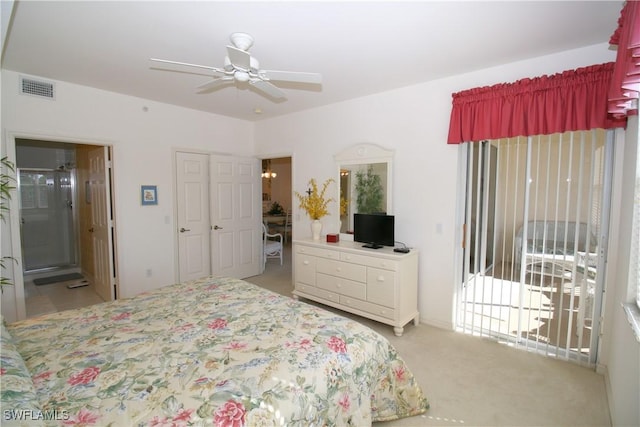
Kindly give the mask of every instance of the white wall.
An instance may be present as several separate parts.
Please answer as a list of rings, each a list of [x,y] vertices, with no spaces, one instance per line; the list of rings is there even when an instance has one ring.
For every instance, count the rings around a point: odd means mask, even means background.
[[[173,192],[173,150],[177,148],[251,156],[254,151],[253,124],[243,121],[62,82],[56,82],[56,100],[48,100],[18,94],[18,74],[2,69],[2,113],[3,141],[14,134],[42,139],[54,139],[72,142],[97,143],[113,146],[113,160],[118,271],[121,296],[125,297],[175,282],[176,278],[175,260],[176,255]],[[140,206],[140,185],[158,185],[158,206]],[[151,277],[145,276],[148,269],[152,271]]]

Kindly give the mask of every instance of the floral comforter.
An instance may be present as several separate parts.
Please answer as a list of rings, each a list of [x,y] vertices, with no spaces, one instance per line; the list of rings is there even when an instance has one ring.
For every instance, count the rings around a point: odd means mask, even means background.
[[[428,407],[427,401],[409,369],[384,337],[356,322],[293,299],[281,296],[241,280],[226,278],[209,278],[164,288],[132,298],[30,319],[8,325],[6,331],[22,358],[33,383],[33,389],[22,392],[21,385],[4,375],[15,367],[3,348],[1,382],[3,422],[7,422],[7,409],[16,410],[10,417],[25,416],[20,410],[27,407],[26,396],[36,393],[38,416],[45,424],[115,426],[171,426],[204,425],[229,426],[318,426],[369,425],[373,421],[389,420],[423,413]]]

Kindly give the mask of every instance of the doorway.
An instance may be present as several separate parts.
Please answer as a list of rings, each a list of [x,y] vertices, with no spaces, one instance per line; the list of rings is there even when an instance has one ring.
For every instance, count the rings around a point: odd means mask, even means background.
[[[284,226],[287,221],[291,225],[291,218],[287,218],[287,213],[291,214],[293,205],[292,194],[292,158],[288,156],[262,159],[262,205],[263,221],[269,227],[269,231],[278,232],[285,232]],[[286,240],[287,244],[291,242],[291,229],[286,229],[288,235]]]
[[[17,199],[19,211],[19,232],[22,278],[15,282],[23,287],[26,317],[80,307],[114,299],[116,295],[113,219],[110,162],[110,147],[66,142],[14,137],[17,175]]]
[[[461,283],[458,291],[457,328],[464,332],[495,338],[515,346],[591,366],[595,365],[599,340],[598,332],[604,286],[613,154],[613,131],[593,130],[543,136],[513,138],[464,144],[466,164],[466,184],[464,252]]]
[[[292,242],[294,238],[293,229],[293,213],[292,164],[292,157],[287,155],[262,158],[262,221],[270,234],[281,234],[283,244],[282,263],[281,265],[278,258],[265,258],[264,268],[261,274],[265,279],[270,278],[277,279],[277,283],[284,284],[290,295],[292,264]]]
[[[292,160],[290,156],[280,157],[262,159],[262,190],[263,212],[266,213],[275,208],[274,213],[286,213],[286,211],[292,209]]]

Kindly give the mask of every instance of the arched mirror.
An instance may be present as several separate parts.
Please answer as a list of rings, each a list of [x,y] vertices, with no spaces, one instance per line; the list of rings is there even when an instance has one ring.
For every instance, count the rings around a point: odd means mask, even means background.
[[[334,156],[338,170],[336,181],[339,185],[340,211],[340,233],[349,235],[353,234],[353,213],[381,213],[392,214],[392,199],[391,195],[392,185],[391,179],[392,175],[393,151],[385,149],[375,144],[357,144]]]

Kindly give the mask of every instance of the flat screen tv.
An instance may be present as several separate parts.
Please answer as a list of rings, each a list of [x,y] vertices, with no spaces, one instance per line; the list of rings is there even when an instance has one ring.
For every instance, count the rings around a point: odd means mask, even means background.
[[[394,216],[383,214],[362,214],[356,213],[354,216],[354,241],[364,243],[363,247],[377,249],[387,246],[394,246],[395,242],[394,231]]]

